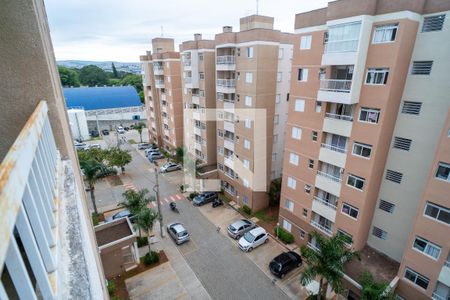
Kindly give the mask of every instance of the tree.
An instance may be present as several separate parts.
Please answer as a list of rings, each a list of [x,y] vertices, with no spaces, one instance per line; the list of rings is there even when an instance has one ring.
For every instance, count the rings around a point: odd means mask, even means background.
[[[140,91],[139,91],[138,95],[139,95],[141,102],[141,103],[145,104],[145,98],[144,91],[142,90]]]
[[[344,267],[344,263],[351,260],[356,257],[359,258],[359,253],[348,249],[347,250],[345,238],[341,235],[336,235],[330,238],[326,238],[316,232],[310,233],[311,237],[316,240],[316,244],[319,249],[318,252],[308,247],[302,246],[301,249],[301,253],[307,265],[302,274],[300,280],[303,285],[308,284],[318,276],[320,277],[319,289],[317,299],[322,299],[322,288],[325,279],[336,293],[342,292],[342,284],[341,280],[343,276]]]
[[[145,207],[139,214],[137,220],[136,219],[137,225],[138,227],[143,230],[147,233],[148,245],[149,253],[151,252],[150,233],[152,231],[155,221],[159,218],[159,214],[155,211],[147,207]]]
[[[80,159],[80,166],[82,170],[86,180],[88,182],[90,193],[92,203],[96,215],[98,215],[98,212],[95,200],[95,185],[98,180],[105,177],[116,173],[114,169],[110,168],[99,162],[93,159],[83,160]]]
[[[181,146],[175,149],[175,153],[174,160],[178,163],[182,163],[184,158],[184,153],[185,155],[186,151],[185,147]]]
[[[136,90],[138,93],[143,90],[142,78],[141,75],[135,74],[129,74],[122,78],[121,81],[121,85],[125,86],[130,85],[134,86]]]
[[[73,69],[62,66],[58,66],[58,68],[61,84],[64,87],[79,87],[80,85],[79,75],[78,72]]]
[[[146,126],[145,123],[141,122],[139,122],[136,126],[135,124],[133,128],[137,130],[140,136],[140,141],[142,144],[142,132],[143,128],[147,127]]]
[[[107,160],[109,166],[116,166],[121,168],[122,172],[126,171],[125,170],[124,166],[128,164],[132,161],[132,157],[129,153],[128,151],[120,149],[116,147],[114,148],[109,149],[106,155],[106,162]]]
[[[112,71],[114,78],[119,78],[117,70],[114,64],[114,62],[112,62]]]
[[[80,150],[77,152],[80,161],[84,160],[88,160],[92,159],[98,162],[103,164],[105,161],[108,155],[109,150],[96,148],[91,148],[87,150]]]
[[[371,273],[366,270],[362,275],[360,279],[360,283],[362,287],[361,294],[361,300],[394,300],[393,294],[389,290],[389,284],[385,282],[376,282]]]
[[[151,202],[156,200],[153,196],[147,196],[149,191],[146,189],[142,189],[138,191],[135,191],[131,189],[127,189],[122,195],[124,197],[124,201],[119,203],[118,205],[127,209],[134,215],[137,220],[141,211]],[[139,227],[139,236],[141,236],[141,231]]]
[[[268,194],[269,196],[269,202],[270,206],[278,206],[280,202],[281,192],[282,179],[280,178],[276,178],[278,179],[275,179],[271,182]]]
[[[108,83],[108,79],[106,74],[105,71],[98,67],[94,65],[87,65],[80,69],[80,76],[79,74],[80,81],[83,85],[90,86],[90,87],[99,85],[100,86],[106,85]]]

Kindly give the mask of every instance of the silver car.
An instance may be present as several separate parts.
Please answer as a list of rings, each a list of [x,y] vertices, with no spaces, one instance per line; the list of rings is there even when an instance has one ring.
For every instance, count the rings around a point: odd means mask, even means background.
[[[246,233],[256,227],[255,223],[246,219],[242,219],[237,221],[236,221],[228,226],[227,231],[229,236],[235,239],[238,239]]]
[[[167,226],[167,231],[169,234],[174,240],[177,245],[179,245],[190,240],[190,237],[187,231],[183,225],[184,224],[178,223],[172,223],[168,225]]]
[[[180,168],[182,167],[178,164],[170,162],[167,162],[167,163],[160,167],[160,172],[162,173],[174,171],[182,169]]]

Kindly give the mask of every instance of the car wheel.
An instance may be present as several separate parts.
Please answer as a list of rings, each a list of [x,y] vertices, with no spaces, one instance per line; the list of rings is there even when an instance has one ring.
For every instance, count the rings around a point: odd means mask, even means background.
[[[268,237],[264,242],[265,243],[267,243],[269,241]]]
[[[301,265],[300,261],[298,264],[297,262],[297,268],[301,266]]]
[[[242,236],[238,235],[233,239],[237,240],[241,238],[240,237]]]
[[[282,273],[280,276],[281,280],[282,279],[285,277],[285,273]]]
[[[248,248],[247,252],[250,252],[254,249],[251,247],[249,248]]]

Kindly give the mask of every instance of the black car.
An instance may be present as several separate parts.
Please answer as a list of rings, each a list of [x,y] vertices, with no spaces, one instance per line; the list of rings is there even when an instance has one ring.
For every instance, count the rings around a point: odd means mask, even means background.
[[[93,137],[99,137],[99,132],[97,130],[93,130],[90,132],[90,136]]]
[[[109,135],[109,130],[107,129],[103,129],[102,132],[103,135]]]
[[[299,254],[292,251],[288,251],[281,254],[276,257],[270,262],[269,267],[271,273],[280,278],[282,278],[290,271],[302,265],[302,259],[300,255]]]
[[[204,192],[200,194],[193,199],[193,204],[197,206],[201,206],[208,203],[212,202],[218,198],[218,194],[215,192]]]

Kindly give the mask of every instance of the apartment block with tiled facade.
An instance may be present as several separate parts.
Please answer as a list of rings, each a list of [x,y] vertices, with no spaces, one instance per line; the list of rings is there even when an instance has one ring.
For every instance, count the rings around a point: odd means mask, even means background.
[[[180,51],[182,60],[181,67],[184,107],[188,109],[193,109],[196,113],[192,113],[194,125],[192,143],[185,141],[185,146],[199,161],[199,166],[209,166],[216,170],[217,155],[216,136],[216,120],[206,120],[206,116],[205,109],[216,109],[216,88],[215,79],[216,75],[215,66],[215,41],[202,39],[201,34],[194,34],[194,40],[183,42],[180,46]]]
[[[401,286],[406,280],[403,255],[413,248],[410,235],[421,199],[427,185],[429,169],[436,173],[434,153],[440,148],[439,139],[450,103],[444,73],[448,65],[449,41],[448,23],[444,20],[450,8],[448,1],[425,1],[341,0],[329,3],[328,7],[296,15],[294,49],[288,118],[286,128],[282,194],[280,206],[280,224],[294,235],[297,243],[317,249],[317,244],[307,233],[315,231],[327,236],[339,234],[347,237],[349,247],[361,251],[362,261],[347,264],[346,275],[349,297],[357,298],[359,294],[358,281],[364,269],[370,270],[377,279]],[[408,291],[417,297],[430,297],[434,290],[435,281],[425,292],[416,286]],[[443,252],[448,251],[449,229],[444,227],[441,241],[435,242],[445,245]],[[403,290],[399,288],[399,297]]]
[[[240,32],[233,32],[231,27],[225,26],[222,33],[216,35],[215,39],[216,57],[216,77],[217,109],[223,109],[223,120],[217,121],[218,173],[224,192],[240,206],[247,205],[255,212],[267,206],[268,202],[266,190],[272,178],[280,176],[282,164],[276,162],[282,155],[280,145],[284,144],[284,122],[286,118],[292,48],[292,34],[283,33],[273,29],[273,18],[256,15],[240,18]],[[260,109],[265,110],[266,128],[262,138],[255,139],[254,132],[256,123],[247,118],[240,115],[239,110],[247,110]],[[265,144],[265,154],[255,155],[255,147],[264,147]],[[265,168],[255,176],[251,175],[256,166],[265,166]],[[261,185],[265,187],[258,190],[254,189],[254,180],[261,180]],[[272,157],[276,159],[272,164]]]
[[[183,145],[183,108],[181,80],[180,54],[174,50],[174,40],[169,38],[153,38],[152,43],[153,54],[150,50],[146,55],[141,56],[140,59],[142,66],[144,93],[148,119],[148,128],[150,141],[154,142],[168,151],[172,150]]]

